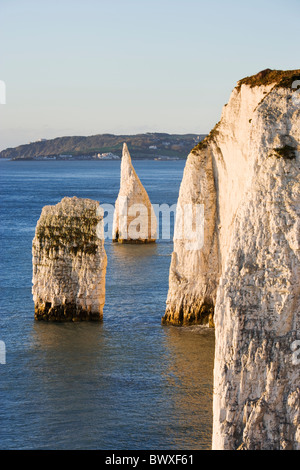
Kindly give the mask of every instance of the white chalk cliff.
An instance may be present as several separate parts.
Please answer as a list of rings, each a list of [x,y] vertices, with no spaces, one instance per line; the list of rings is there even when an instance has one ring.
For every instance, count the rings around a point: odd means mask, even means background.
[[[134,169],[126,143],[124,143],[121,164],[120,190],[116,201],[114,214],[113,227],[113,231],[112,235],[113,241],[121,243],[144,243],[155,242],[157,235],[157,223],[155,214],[148,195]]]
[[[300,157],[300,102],[296,81],[300,79],[300,70],[284,72],[267,70],[254,76],[241,80],[233,91],[229,101],[223,110],[221,120],[208,137],[195,148],[188,157],[181,186],[178,204],[204,204],[204,244],[201,250],[188,250],[186,240],[175,240],[170,272],[170,284],[166,313],[163,321],[178,324],[209,321],[213,310],[216,335],[216,344],[214,378],[213,431],[213,449],[300,449],[300,362],[295,353],[300,337],[300,179],[299,171]]]
[[[35,306],[35,319],[49,321],[71,321],[90,320],[97,321],[102,320],[105,300],[105,280],[107,259],[104,247],[103,224],[103,219],[98,202],[87,199],[70,198],[66,197],[61,202],[54,206],[45,206],[38,221],[32,247],[33,257],[33,285],[32,289]]]

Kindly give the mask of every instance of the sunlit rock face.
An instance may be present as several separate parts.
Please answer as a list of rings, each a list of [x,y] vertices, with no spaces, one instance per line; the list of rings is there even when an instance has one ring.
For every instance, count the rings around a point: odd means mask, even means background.
[[[257,75],[240,81],[223,110],[221,120],[206,139],[193,150],[188,158],[180,191],[178,203],[204,204],[204,244],[201,250],[187,250],[185,240],[175,241],[170,272],[170,285],[164,321],[179,324],[201,322],[201,308],[207,304],[213,306],[216,337],[214,380],[214,416],[213,449],[300,449],[300,355],[296,349],[300,339],[300,180],[299,174],[300,102],[296,81],[300,79],[300,70],[284,72],[266,70]]]
[[[299,171],[300,157],[300,101],[291,86],[296,78],[293,74],[289,80],[282,73],[275,82],[267,86],[242,84],[233,94],[232,105],[240,93],[240,102],[257,93],[259,103],[249,109],[248,132],[246,115],[240,129],[237,121],[240,137],[234,129],[233,136],[248,158],[248,165],[244,169],[244,187],[238,207],[232,214],[231,234],[227,236],[226,252],[220,247],[223,254],[222,273],[218,290],[215,310],[216,344],[214,382],[214,420],[213,449],[300,449],[300,363],[297,359],[295,352],[300,336],[300,179]],[[224,116],[230,112],[230,102]],[[263,89],[263,98],[259,99]]]
[[[112,237],[113,241],[121,243],[144,243],[155,242],[157,237],[157,223],[155,214],[148,195],[134,169],[126,143],[124,143],[121,164],[121,168],[120,191],[115,206]]]
[[[42,211],[41,216],[37,224],[32,250],[33,254],[33,298],[35,306],[35,320],[58,321],[102,320],[105,300],[105,279],[107,259],[104,247],[103,226],[101,213],[98,202],[88,199],[66,198],[54,206],[45,206]]]
[[[176,214],[176,221],[174,233],[174,250],[172,256],[169,277],[169,288],[166,311],[162,321],[169,324],[181,325],[190,324],[209,324],[213,327],[213,312],[217,285],[219,277],[219,261],[217,223],[217,197],[213,166],[212,152],[197,152],[197,154],[191,153],[188,158],[185,168],[180,190]],[[199,246],[190,235],[193,227],[186,228],[190,206],[193,210],[192,218],[195,219],[195,213],[202,205],[204,209],[203,240],[199,239]]]

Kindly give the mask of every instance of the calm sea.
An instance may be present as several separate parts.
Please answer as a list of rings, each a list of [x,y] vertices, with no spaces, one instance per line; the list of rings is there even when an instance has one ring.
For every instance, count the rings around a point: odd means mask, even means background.
[[[31,292],[32,265],[31,260],[31,246],[36,224],[44,205],[55,204],[65,196],[78,196],[114,204],[119,190],[120,162],[109,161],[65,162],[20,162],[0,161],[1,202],[0,339],[6,346],[6,364],[0,365],[0,449],[28,449],[181,450],[209,449],[211,445],[212,421],[212,379],[214,348],[214,331],[199,327],[182,328],[161,326],[161,319],[165,309],[172,241],[163,240],[151,246],[114,245],[108,239],[105,246],[108,258],[106,282],[106,300],[103,323],[48,324],[34,321],[34,308]],[[176,204],[185,162],[135,161],[134,166],[153,203]]]

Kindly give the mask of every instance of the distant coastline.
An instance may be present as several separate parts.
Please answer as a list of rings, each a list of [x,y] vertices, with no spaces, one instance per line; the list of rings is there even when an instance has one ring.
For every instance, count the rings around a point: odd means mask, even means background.
[[[132,149],[132,158],[135,160],[174,160],[185,159],[190,152],[205,136],[204,134],[185,134],[145,133],[147,134],[127,135],[102,134],[91,136],[86,136],[60,137],[53,139],[43,139],[13,148],[8,148],[0,152],[0,159],[8,159],[14,161],[39,161],[62,160],[66,161],[83,160],[119,160],[121,157],[123,142],[127,141]]]
[[[58,155],[59,156],[53,155],[55,156],[44,156],[24,158],[20,157],[10,158],[1,158],[0,161],[21,162],[41,162],[62,161],[66,161],[70,162],[79,161],[120,161],[120,157],[116,158],[98,158],[94,156],[85,155],[77,156],[72,156],[72,158],[65,158],[64,156]],[[160,155],[137,155],[131,159],[133,160],[152,161],[174,161],[185,160],[188,155],[175,157]]]

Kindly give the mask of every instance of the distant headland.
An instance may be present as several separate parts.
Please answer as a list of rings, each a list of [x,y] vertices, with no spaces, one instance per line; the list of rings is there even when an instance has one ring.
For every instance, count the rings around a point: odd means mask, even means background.
[[[203,134],[183,134],[151,133],[144,134],[130,135],[124,135],[102,134],[90,136],[68,136],[51,139],[43,139],[13,148],[8,148],[0,152],[0,158],[25,161],[32,160],[112,160],[121,158],[123,142],[126,141],[131,148],[132,159],[155,159],[162,160],[185,159],[189,152],[206,136]]]

